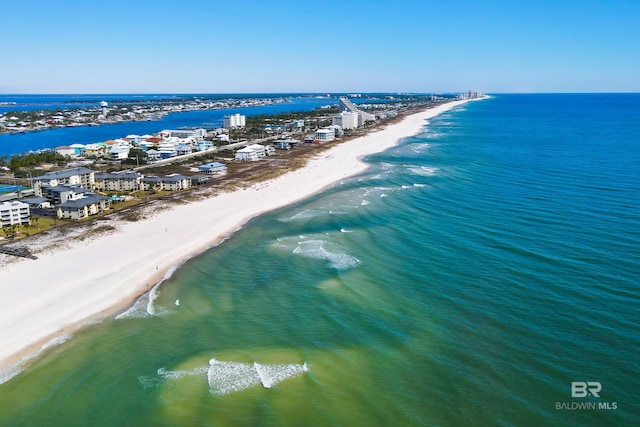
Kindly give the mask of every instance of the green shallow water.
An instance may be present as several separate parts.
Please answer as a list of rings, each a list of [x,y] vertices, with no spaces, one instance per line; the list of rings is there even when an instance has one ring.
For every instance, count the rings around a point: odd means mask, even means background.
[[[191,260],[119,318],[92,325],[60,345],[51,348],[30,367],[0,386],[0,425],[131,426],[246,426],[567,425],[631,425],[638,416],[637,389],[640,385],[636,353],[640,340],[637,307],[640,298],[636,281],[640,257],[638,180],[640,157],[630,135],[637,135],[637,98],[600,98],[585,104],[560,95],[535,97],[503,96],[472,104],[433,119],[425,131],[370,159],[371,169],[297,205],[257,218],[222,245]],[[585,402],[617,402],[617,410],[556,410],[556,402],[572,401],[570,389],[572,381],[600,381],[602,394]],[[585,126],[602,127],[587,113],[607,105],[609,132],[585,132]],[[211,358],[221,363],[210,384]],[[265,375],[275,382],[271,388],[262,387]],[[227,385],[237,390],[226,394],[215,393]]]

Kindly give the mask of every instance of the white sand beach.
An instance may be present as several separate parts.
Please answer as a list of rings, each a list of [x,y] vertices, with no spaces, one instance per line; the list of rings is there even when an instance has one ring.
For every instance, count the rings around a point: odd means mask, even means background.
[[[120,312],[159,281],[171,268],[219,243],[255,216],[301,200],[340,180],[362,171],[367,166],[360,159],[366,155],[382,151],[396,144],[400,138],[418,133],[426,120],[467,101],[455,101],[405,117],[402,121],[356,139],[337,145],[314,158],[303,168],[253,186],[182,205],[174,205],[144,220],[119,224],[115,232],[74,243],[70,247],[39,255],[37,260],[22,260],[0,267],[0,371],[23,362],[28,355],[37,354],[48,341],[70,333],[98,318]]]

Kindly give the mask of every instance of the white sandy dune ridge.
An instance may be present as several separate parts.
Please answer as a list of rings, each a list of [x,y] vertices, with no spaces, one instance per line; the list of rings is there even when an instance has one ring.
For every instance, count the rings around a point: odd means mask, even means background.
[[[455,101],[406,117],[400,122],[364,136],[335,146],[309,161],[305,167],[251,187],[217,195],[210,198],[172,207],[144,220],[119,224],[116,232],[72,244],[70,248],[39,255],[38,260],[24,260],[3,266],[0,270],[0,368],[7,369],[21,362],[26,355],[37,353],[47,341],[64,335],[95,318],[121,309],[150,288],[172,267],[220,242],[253,217],[303,199],[342,179],[361,172],[367,166],[359,159],[366,155],[382,151],[396,144],[400,138],[418,133],[426,120],[467,101]]]

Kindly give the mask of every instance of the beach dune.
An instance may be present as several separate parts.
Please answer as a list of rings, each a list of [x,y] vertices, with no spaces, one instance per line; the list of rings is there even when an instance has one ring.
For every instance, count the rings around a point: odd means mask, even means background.
[[[396,144],[400,138],[418,133],[426,120],[467,101],[455,101],[408,116],[383,129],[337,145],[314,158],[303,168],[252,186],[182,205],[174,205],[143,220],[119,224],[115,232],[74,243],[70,247],[40,255],[37,260],[23,260],[0,267],[0,371],[11,369],[39,352],[49,341],[73,333],[77,328],[103,316],[111,315],[123,310],[160,280],[173,267],[219,243],[253,217],[303,199],[342,179],[361,172],[367,166],[360,159],[366,155],[382,151]]]

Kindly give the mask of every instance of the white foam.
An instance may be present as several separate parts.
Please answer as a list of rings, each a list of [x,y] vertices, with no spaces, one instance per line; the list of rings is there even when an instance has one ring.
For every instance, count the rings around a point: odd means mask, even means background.
[[[292,364],[261,365],[254,362],[255,367],[259,374],[263,387],[270,388],[274,385],[284,380],[301,374],[307,371],[306,363],[302,365]]]
[[[360,260],[357,258],[345,253],[337,252],[333,252],[325,248],[326,241],[317,239],[298,242],[298,246],[291,253],[311,258],[328,260],[333,268],[342,270],[353,268],[360,264]]]
[[[175,304],[176,306],[180,306],[180,300],[178,299],[176,299]]]
[[[425,184],[415,183],[412,185],[415,187],[423,187],[427,186]]]
[[[72,335],[66,334],[53,338],[41,346],[40,349],[26,355],[16,364],[4,370],[0,370],[0,385],[10,380],[19,374],[28,367],[31,361],[37,357],[44,351],[52,347],[62,344],[72,338]]]
[[[207,374],[211,394],[224,395],[239,391],[261,384],[260,379],[253,365],[249,364],[233,362],[223,362],[212,359]]]
[[[134,305],[124,312],[118,315],[115,319],[120,319],[141,318],[148,317],[151,315],[147,312],[147,308],[149,303],[149,293],[145,293],[145,294],[139,297],[134,304]]]
[[[21,364],[19,365],[13,366],[7,369],[0,371],[0,385],[5,383],[7,382],[19,374],[25,369],[23,365]]]
[[[155,302],[160,295],[160,287],[165,280],[169,279],[178,268],[180,266],[178,265],[170,268],[165,274],[162,280],[152,287],[150,291],[140,296],[136,301],[132,307],[114,318],[118,320],[121,319],[142,318],[161,315],[168,314],[169,310],[156,307]]]
[[[307,363],[301,364],[279,364],[265,365],[254,362],[254,364],[234,362],[225,362],[211,359],[207,374],[211,394],[224,395],[244,390],[261,384],[265,388],[270,388],[280,382],[308,371]]]
[[[199,367],[189,370],[171,371],[164,368],[158,369],[157,374],[161,377],[165,379],[179,379],[188,376],[194,376],[203,374],[208,372],[208,367]]]
[[[430,145],[426,143],[421,143],[423,144],[414,144],[410,147],[412,151],[413,151],[417,154],[418,154],[424,151],[430,147]]]
[[[282,218],[281,221],[286,222],[297,220],[305,219],[309,219],[323,215],[327,213],[326,211],[313,209],[305,209],[288,218]]]
[[[59,345],[67,341],[72,338],[72,335],[61,335],[63,336],[56,337],[52,339],[43,345],[41,348],[43,350]]]
[[[422,176],[432,176],[436,174],[438,170],[437,168],[424,166],[419,166],[421,167],[409,167],[409,170],[413,172],[415,174]]]

